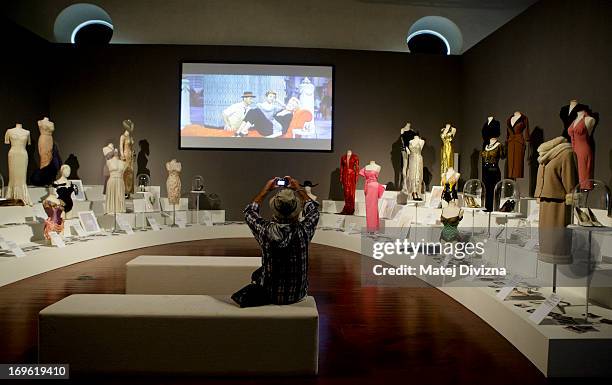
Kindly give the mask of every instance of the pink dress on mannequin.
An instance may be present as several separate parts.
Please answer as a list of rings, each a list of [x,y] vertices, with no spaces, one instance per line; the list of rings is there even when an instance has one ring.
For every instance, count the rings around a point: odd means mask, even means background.
[[[359,175],[365,178],[364,190],[366,206],[366,227],[368,232],[379,231],[379,222],[378,201],[385,190],[385,186],[377,182],[379,173],[378,171],[368,170],[364,167],[359,171]]]
[[[586,181],[593,178],[593,153],[592,148],[589,142],[589,135],[585,120],[589,115],[585,113],[581,119],[572,123],[568,129],[568,133],[571,139],[571,144],[576,155],[578,170],[579,183],[582,189],[592,189],[592,184]]]

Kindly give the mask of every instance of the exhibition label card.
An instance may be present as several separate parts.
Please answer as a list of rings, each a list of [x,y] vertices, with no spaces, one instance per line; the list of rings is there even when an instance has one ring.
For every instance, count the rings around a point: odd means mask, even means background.
[[[539,244],[538,240],[536,239],[530,239],[525,243],[524,248],[530,250],[534,250],[534,251],[538,248]]]
[[[6,240],[1,236],[0,237],[0,249],[3,249],[8,250],[9,248],[9,246]]]
[[[49,234],[50,236],[52,245],[53,245],[59,248],[63,248],[67,246],[66,245],[60,234],[55,232],[50,232]]]
[[[83,237],[87,235],[85,231],[81,225],[79,221],[75,221],[77,222],[72,223],[71,227],[74,229],[79,237]]]
[[[356,223],[350,223],[345,229],[344,231],[348,234],[350,234],[354,232],[356,225]]]
[[[147,217],[147,220],[152,228],[153,231],[160,231],[161,229],[159,225],[155,219],[156,218],[151,217]]]
[[[117,221],[120,228],[122,230],[128,234],[134,234],[133,228],[132,227],[130,223],[123,218],[118,218]]]
[[[178,211],[175,218],[175,222],[178,227],[182,229],[186,228],[187,223],[187,219],[185,215],[179,215]],[[185,212],[180,212],[183,214],[185,214]]]
[[[530,320],[539,325],[545,317],[558,305],[561,300],[561,297],[555,293],[552,293],[529,317]]]
[[[35,204],[33,208],[35,217],[40,218],[44,221],[45,220],[49,217],[48,216],[44,210],[43,206],[39,203],[40,204]]]
[[[520,275],[514,275],[511,279],[497,294],[497,298],[501,300],[505,300],[520,282],[521,282],[522,278]]]
[[[203,214],[203,221],[205,226],[213,226],[212,213],[208,211],[204,211]]]
[[[343,227],[345,219],[344,217],[340,217],[336,218],[335,228],[338,229],[343,229]]]
[[[16,257],[24,257],[25,255],[24,251],[13,241],[6,241],[7,247]]]

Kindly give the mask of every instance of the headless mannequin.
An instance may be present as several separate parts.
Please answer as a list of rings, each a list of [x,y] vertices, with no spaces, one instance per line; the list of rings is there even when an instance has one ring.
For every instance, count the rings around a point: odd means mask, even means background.
[[[493,116],[489,116],[488,118],[487,116],[487,123],[490,124],[494,118]]]
[[[348,149],[346,154],[347,162],[349,161],[352,154],[352,150]]]
[[[491,150],[500,145],[498,138],[492,138],[489,140],[489,144],[488,144],[485,149],[487,150]]]
[[[511,118],[511,125],[513,126],[515,125],[517,120],[522,116],[521,112],[517,111],[516,111]]]
[[[571,99],[569,103],[569,107],[568,114],[572,112],[572,111],[576,106],[578,104],[578,100],[574,99]]]
[[[309,186],[305,186],[304,189],[306,193],[312,200],[316,202],[317,198],[317,196],[312,193],[312,188]]]
[[[584,118],[585,125],[587,129],[588,133],[589,136],[593,135],[592,134],[593,129],[595,125],[595,118],[588,116],[585,117],[585,111],[580,111],[577,113],[577,117],[573,123],[574,125]]]
[[[408,191],[408,163],[410,151],[408,145],[408,143],[404,143],[403,136],[404,133],[412,130],[410,121],[405,126],[401,128],[400,133],[401,138],[402,136],[402,145],[403,149],[402,154],[402,193],[403,191],[406,195]]]
[[[381,168],[381,166],[377,164],[376,163],[376,162],[372,160],[368,165],[366,165],[365,169],[369,171],[373,171],[380,172]]]
[[[456,128],[449,123],[448,123],[441,129],[441,133],[444,134],[446,134],[450,132],[451,136],[454,137],[456,133]]]
[[[410,142],[413,148],[419,148],[419,151],[414,150],[414,154],[411,153],[408,147],[407,148],[408,153],[412,158],[409,169],[409,177],[406,179],[409,179],[411,184],[411,199],[417,201],[421,201],[422,199],[420,195],[422,193],[423,175],[423,164],[422,157],[420,153],[424,145],[425,141],[417,134]]]

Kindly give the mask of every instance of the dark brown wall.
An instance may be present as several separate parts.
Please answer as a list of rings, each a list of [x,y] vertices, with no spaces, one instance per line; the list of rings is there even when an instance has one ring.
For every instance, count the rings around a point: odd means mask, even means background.
[[[548,140],[561,134],[562,128],[558,110],[574,98],[590,106],[601,114],[601,120],[595,132],[597,147],[595,155],[595,177],[611,184],[612,155],[610,129],[610,118],[612,114],[612,71],[612,2],[603,0],[570,1],[566,0],[542,0],[463,55],[463,124],[458,135],[463,162],[463,176],[468,177],[473,171],[470,166],[470,156],[481,144],[480,130],[487,116],[493,113],[505,125],[505,120],[517,109],[528,115],[532,129],[539,127],[543,132],[544,139]],[[521,184],[522,193],[535,186],[526,177]]]
[[[51,118],[56,124],[56,141],[61,144],[63,154],[76,153],[81,165],[79,173],[86,184],[103,184],[103,157],[100,149],[110,141],[118,145],[122,119],[131,118],[135,124],[135,139],[147,139],[152,147],[149,163],[153,184],[163,186],[161,195],[165,195],[165,161],[176,158],[183,163],[183,192],[188,191],[192,175],[200,174],[204,177],[207,191],[218,193],[229,218],[240,218],[241,210],[268,178],[290,174],[302,180],[308,179],[321,184],[314,191],[322,198],[342,199],[334,170],[339,167],[339,156],[349,148],[361,156],[363,165],[370,160],[376,160],[382,167],[380,181],[386,183],[395,179],[393,163],[401,157],[397,145],[400,128],[409,120],[428,142],[425,152],[425,164],[437,180],[439,173],[439,128],[447,121],[459,121],[461,112],[456,96],[459,92],[459,57],[421,57],[398,53],[334,50],[188,46],[115,45],[103,49],[90,51],[64,46],[55,46],[53,56],[57,59],[53,68],[50,101]],[[181,60],[235,61],[335,65],[335,124],[333,153],[188,150],[178,150],[179,64]]]
[[[53,59],[49,54],[48,49],[50,45],[44,40],[9,20],[0,18],[0,36],[4,36],[0,69],[2,76],[0,83],[0,130],[2,134],[2,144],[0,148],[0,172],[3,176],[6,184],[8,184],[8,171],[7,156],[10,146],[4,144],[4,134],[6,129],[14,127],[16,123],[21,123],[25,128],[30,130],[33,143],[28,149],[29,153],[29,176],[33,169],[37,167],[39,163],[36,147],[36,140],[38,136],[37,120],[48,115],[48,89],[47,84],[48,78],[47,69]]]

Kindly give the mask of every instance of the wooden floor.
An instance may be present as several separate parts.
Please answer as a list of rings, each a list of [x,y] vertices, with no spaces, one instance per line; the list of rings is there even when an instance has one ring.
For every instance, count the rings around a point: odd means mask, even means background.
[[[436,289],[424,286],[407,288],[386,287],[382,288],[362,287],[360,279],[361,264],[371,264],[372,260],[350,252],[321,245],[311,245],[310,276],[310,292],[316,299],[320,315],[320,375],[308,378],[199,378],[187,377],[171,378],[147,377],[79,379],[81,383],[144,384],[327,384],[342,385],[379,384],[384,385],[403,384],[538,384],[551,383],[518,351],[500,335],[468,310]],[[125,263],[139,255],[148,254],[179,255],[198,255],[259,256],[258,246],[253,239],[221,239],[190,242],[152,247],[108,256],[62,268],[0,288],[0,363],[37,363],[37,314],[43,308],[71,294],[78,293],[125,293]],[[570,384],[600,382],[575,380],[558,381]],[[88,349],[85,340],[82,348]]]

